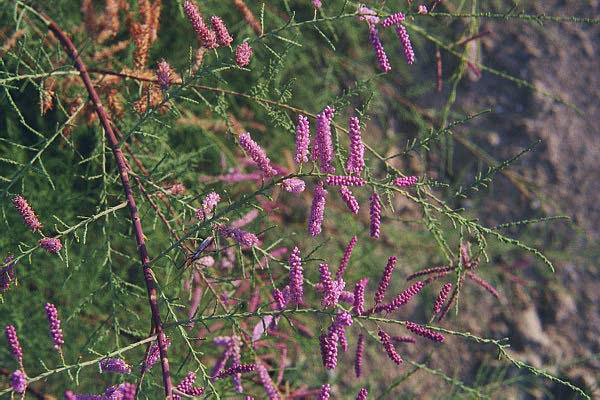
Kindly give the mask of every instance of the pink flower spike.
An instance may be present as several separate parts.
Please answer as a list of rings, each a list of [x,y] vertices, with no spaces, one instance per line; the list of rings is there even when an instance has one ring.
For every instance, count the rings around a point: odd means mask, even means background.
[[[415,59],[415,55],[410,40],[408,33],[404,25],[400,24],[396,24],[396,32],[402,44],[405,56],[409,65],[414,63]]]
[[[206,25],[196,5],[191,0],[186,0],[184,3],[184,11],[188,19],[191,23],[192,27],[196,34],[200,45],[208,49],[212,49],[218,46],[215,33]]]
[[[321,334],[319,339],[323,364],[326,369],[334,369],[337,365],[337,361],[338,347],[337,349],[338,336],[336,332],[330,332],[325,334]]]
[[[342,199],[346,204],[349,210],[354,214],[358,214],[360,207],[360,206],[357,200],[352,193],[350,189],[346,186],[342,186],[339,190],[340,195]]]
[[[316,123],[316,133],[313,148],[313,159],[318,160],[321,172],[326,173],[334,173],[336,168],[332,165],[333,157],[333,145],[331,135],[331,124],[335,110],[334,108],[327,106],[323,111],[317,114]]]
[[[222,19],[217,16],[211,16],[211,24],[216,36],[217,41],[219,45],[228,47],[233,42],[233,38],[231,37],[225,24]]]
[[[294,247],[290,255],[289,260],[290,271],[289,276],[291,297],[293,301],[297,304],[303,304],[303,283],[304,281],[302,265],[302,261],[300,257],[300,252],[298,247]]]
[[[387,54],[386,54],[377,29],[375,25],[373,24],[369,26],[369,40],[375,52],[379,68],[385,73],[389,72],[391,70],[391,66],[388,59]]]
[[[378,334],[386,352],[389,357],[392,361],[398,365],[400,365],[403,361],[400,355],[396,351],[389,334],[380,329]]]
[[[377,13],[373,10],[363,5],[361,5],[358,9],[358,16],[359,20],[364,21],[365,21],[370,25],[375,25],[379,23],[379,17],[377,17]]]
[[[298,115],[298,121],[296,127],[296,134],[295,139],[296,143],[295,162],[299,164],[303,162],[308,162],[308,150],[310,139],[309,121],[307,117],[303,115]]]
[[[142,366],[142,372],[147,371],[151,369],[156,363],[160,357],[160,351],[158,341],[152,343],[148,352],[147,358],[146,359]],[[167,350],[171,346],[171,339],[167,336],[165,342]]]
[[[376,305],[382,302],[386,291],[388,287],[391,280],[393,271],[395,267],[397,260],[398,259],[394,256],[389,257],[389,258],[380,281],[379,285],[374,298]]]
[[[194,387],[193,385],[196,379],[196,374],[192,371],[186,375],[186,377],[177,385],[176,389],[181,392],[187,395],[192,396],[201,396],[204,392],[204,388],[198,387]],[[173,395],[173,400],[181,400],[181,396],[176,394]]]
[[[12,325],[7,325],[5,328],[5,334],[7,341],[9,345],[9,349],[21,368],[22,368],[22,364],[23,354],[22,350],[16,331],[15,327]]]
[[[41,247],[48,252],[56,254],[57,253],[62,249],[62,245],[60,239],[56,238],[44,238],[39,241],[40,248]]]
[[[367,183],[365,180],[359,177],[355,176],[339,176],[329,175],[326,179],[326,184],[334,186],[363,186]]]
[[[299,178],[293,177],[294,178],[289,178],[282,181],[282,184],[284,188],[287,192],[294,193],[300,193],[304,191],[305,189],[305,183],[303,180]]]
[[[322,180],[315,188],[313,198],[308,224],[308,231],[311,236],[316,236],[320,234],[322,230],[322,225],[323,221],[326,202],[326,197],[328,192],[324,188]]]
[[[444,303],[445,303],[452,288],[452,283],[446,283],[442,288],[439,293],[435,301],[434,306],[434,315],[440,313],[442,309]]]
[[[370,202],[370,236],[373,238],[380,238],[381,213],[381,201],[379,195],[374,191],[369,200]]]
[[[443,342],[445,338],[442,334],[435,332],[430,329],[418,324],[408,321],[405,326],[408,330],[418,335],[429,339],[436,342]]]
[[[322,307],[330,307],[336,304],[331,304],[332,298],[332,293],[334,293],[336,287],[329,270],[328,264],[323,263],[319,265],[320,281],[322,285],[324,290],[322,302]]]
[[[356,400],[366,400],[368,396],[368,391],[366,388],[362,388],[358,391],[360,392],[357,394]]]
[[[24,221],[27,226],[34,232],[39,230],[43,227],[34,211],[30,206],[25,198],[19,195],[18,195],[13,198],[12,202]]]
[[[215,208],[220,200],[220,196],[215,191],[211,192],[203,199],[201,208],[197,209],[195,214],[197,219],[201,220],[205,220],[207,218],[213,213]]]
[[[353,236],[345,248],[344,253],[336,274],[336,280],[344,279],[342,278],[348,266],[349,262],[353,249],[357,243],[357,237]]]
[[[379,305],[375,307],[375,312],[385,311],[389,313],[408,303],[412,298],[422,290],[425,285],[425,283],[421,281],[418,281],[412,285],[399,294],[393,301],[387,304]]]
[[[270,165],[270,160],[263,149],[251,138],[250,133],[246,132],[239,135],[239,141],[240,145],[258,166],[267,177],[273,176],[277,175],[277,171]]]
[[[399,177],[394,180],[394,184],[399,187],[408,187],[414,185],[418,182],[418,177],[414,176],[409,176],[405,177]]]
[[[349,136],[350,142],[349,155],[346,166],[349,173],[353,173],[360,174],[363,170],[365,166],[364,155],[365,147],[361,137],[359,119],[356,117],[350,117],[349,122]]]
[[[17,393],[22,395],[25,393],[27,386],[27,377],[24,372],[20,370],[17,370],[12,373],[11,378],[11,386],[13,390]]]
[[[169,64],[162,58],[158,63],[156,73],[158,82],[162,90],[167,90],[172,83],[172,77],[173,73],[171,68]]]
[[[383,23],[382,24],[384,28],[390,27],[390,26],[399,24],[404,21],[405,17],[403,13],[399,12],[391,15],[384,19]]]
[[[131,373],[131,366],[126,363],[123,359],[117,358],[108,358],[102,360],[99,362],[100,372],[103,373],[108,372],[112,372],[122,374],[127,374]]]
[[[357,378],[361,376],[362,370],[362,360],[364,351],[365,343],[365,338],[363,334],[360,334],[358,339],[356,352],[355,363],[355,374]]]
[[[424,5],[419,5],[418,8],[418,14],[427,14],[428,12],[428,10],[426,6]]]
[[[243,67],[248,66],[250,62],[253,54],[253,50],[251,46],[247,42],[243,42],[236,47],[235,55],[235,59],[236,63],[239,67]]]
[[[363,278],[356,283],[354,291],[354,299],[353,310],[356,314],[361,315],[364,313],[365,309],[364,310],[365,287],[368,282],[368,278]]]
[[[61,323],[58,317],[58,313],[56,308],[54,304],[48,303],[45,305],[45,309],[50,329],[50,334],[54,344],[55,349],[59,351],[64,343],[63,333],[61,327]]]
[[[222,226],[218,228],[222,236],[226,238],[233,238],[236,242],[242,246],[248,247],[252,247],[257,246],[260,242],[258,238],[253,233],[247,232],[238,228],[233,227],[229,226]]]
[[[269,400],[279,400],[280,398],[279,394],[270,377],[267,369],[262,363],[258,363],[256,367],[260,381],[264,388],[266,393]]]
[[[331,387],[329,384],[325,384],[321,386],[321,390],[319,395],[318,400],[328,400],[330,399],[330,395]]]

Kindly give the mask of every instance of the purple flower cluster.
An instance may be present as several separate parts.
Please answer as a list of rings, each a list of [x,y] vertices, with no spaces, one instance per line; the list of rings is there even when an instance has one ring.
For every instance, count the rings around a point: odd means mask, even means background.
[[[360,392],[357,394],[356,400],[366,400],[368,395],[368,391],[366,388],[362,388],[358,391]]]
[[[440,313],[442,309],[444,303],[445,303],[452,288],[452,283],[448,283],[444,284],[439,293],[435,301],[434,306],[434,315]]]
[[[320,284],[322,285],[324,294],[323,293],[322,306],[325,307],[336,307],[340,294],[344,288],[345,284],[342,280],[333,281],[332,277],[328,265],[328,264],[323,263],[319,265],[320,279]]]
[[[330,175],[326,177],[326,184],[334,186],[363,186],[367,183],[365,180],[359,177],[355,176],[340,176]]]
[[[20,366],[22,366],[23,353],[16,331],[15,327],[12,325],[7,325],[5,328],[5,334],[7,341],[9,345],[9,348],[13,356]]]
[[[289,260],[290,271],[289,275],[290,287],[291,299],[294,303],[299,304],[303,304],[303,297],[304,293],[303,288],[304,277],[303,276],[302,261],[300,257],[300,252],[298,247],[294,247],[290,255]]]
[[[308,162],[308,152],[310,137],[309,121],[307,117],[303,115],[298,115],[298,121],[296,127],[296,137],[295,135],[296,148],[294,161],[299,164],[303,162]]]
[[[256,368],[256,364],[240,364],[240,365],[228,368],[228,369],[222,371],[217,375],[216,379],[222,379],[229,376],[236,374],[246,373],[254,371]]]
[[[158,62],[156,73],[158,82],[161,88],[164,90],[168,89],[172,83],[172,70],[170,66],[166,60],[162,59]]]
[[[230,337],[224,336],[215,337],[213,341],[216,345],[225,346],[225,349],[222,355],[215,364],[212,373],[213,380],[219,378],[220,371],[224,368],[227,362],[231,357],[232,361],[231,369],[241,366],[241,339],[236,335]],[[235,389],[239,392],[244,392],[241,383],[241,371],[232,371],[231,374]]]
[[[304,191],[305,189],[305,183],[303,180],[299,178],[293,177],[294,178],[289,178],[282,181],[282,184],[284,188],[287,192],[294,193],[300,193]]]
[[[402,44],[405,56],[408,64],[413,64],[415,60],[415,56],[409,36],[405,26],[401,24],[397,24],[395,30],[396,28],[396,33],[400,40]]]
[[[253,54],[253,50],[251,46],[247,42],[243,42],[236,47],[235,54],[235,59],[236,63],[239,67],[243,67],[247,66],[250,62]]]
[[[386,73],[391,70],[391,66],[388,59],[387,54],[386,54],[377,29],[375,24],[369,24],[369,40],[375,52],[376,57],[378,65],[381,70]]]
[[[356,236],[353,236],[347,245],[345,249],[336,274],[336,280],[342,280],[346,269],[347,269],[352,252],[358,240]]]
[[[270,377],[268,371],[262,363],[258,363],[256,367],[261,383],[263,386],[269,400],[279,400],[280,398],[279,394]]]
[[[336,319],[329,329],[329,334],[336,332],[338,340],[344,352],[348,350],[348,345],[347,338],[345,332],[345,328],[352,325],[352,318],[349,313],[344,311],[339,313],[336,317]]]
[[[321,0],[312,0],[312,4],[315,9],[317,9],[321,8],[322,5]]]
[[[192,27],[196,34],[200,45],[208,49],[212,49],[218,47],[216,35],[205,23],[196,5],[191,0],[186,0],[184,3],[184,11],[188,19],[191,23]]]
[[[226,238],[232,238],[238,243],[242,246],[247,247],[251,247],[259,245],[259,240],[255,234],[230,226],[220,226],[219,231],[222,236]]]
[[[110,372],[122,374],[127,374],[131,373],[131,366],[126,363],[123,359],[117,358],[108,358],[100,361],[99,363],[100,373]]]
[[[405,326],[408,330],[418,335],[429,339],[436,342],[443,342],[445,338],[442,334],[435,332],[430,329],[418,324],[408,321]]]
[[[365,344],[365,338],[363,334],[360,334],[358,339],[355,360],[355,374],[357,378],[361,376],[362,370],[362,362]]]
[[[398,365],[400,365],[403,361],[400,355],[396,351],[391,339],[390,335],[380,329],[378,332],[378,335],[385,350],[388,356],[392,361]]]
[[[40,248],[41,247],[48,252],[56,254],[62,249],[62,244],[59,238],[44,238],[39,241]]]
[[[394,184],[399,187],[408,187],[414,185],[418,182],[418,177],[416,176],[409,176],[405,177],[399,177],[394,180]]]
[[[382,302],[386,291],[388,287],[391,280],[393,271],[395,267],[397,260],[398,259],[394,256],[389,257],[389,258],[380,281],[378,288],[375,294],[374,300],[377,305]]]
[[[373,10],[363,5],[361,5],[358,9],[358,16],[359,20],[364,21],[365,21],[370,25],[375,25],[379,23],[379,17],[377,17],[377,13]]]
[[[311,210],[308,223],[308,231],[311,236],[316,236],[320,234],[322,230],[322,226],[324,214],[327,192],[324,188],[322,180],[315,188],[312,201]]]
[[[239,142],[241,146],[249,155],[267,177],[277,175],[277,171],[270,165],[270,160],[263,149],[251,138],[250,133],[246,132],[239,135]]]
[[[43,227],[34,211],[30,206],[25,198],[19,195],[18,195],[13,198],[12,202],[24,221],[25,224],[34,232],[39,230]]]
[[[147,357],[142,367],[142,371],[147,371],[151,369],[156,363],[160,357],[160,350],[159,346],[158,341],[154,341],[149,349]],[[169,337],[165,337],[165,343],[167,350],[171,344],[171,340]]]
[[[324,384],[321,386],[321,390],[319,394],[318,400],[328,400],[330,399],[330,395],[331,387],[329,384]]]
[[[365,166],[364,155],[365,147],[361,136],[359,119],[356,117],[349,117],[349,137],[350,141],[349,156],[346,164],[346,168],[349,173],[353,173],[360,174],[363,170]]]
[[[390,26],[399,24],[404,21],[405,17],[403,13],[399,12],[398,12],[391,15],[384,19],[383,23],[382,21],[382,26],[385,28],[390,27]]]
[[[203,199],[201,208],[197,209],[195,214],[197,219],[202,220],[206,219],[213,213],[214,209],[220,201],[220,196],[214,191],[210,193]]]
[[[98,396],[100,400],[134,400],[136,392],[136,385],[128,382],[118,385],[114,385],[107,388],[102,396]],[[80,396],[74,395],[71,391],[72,398],[78,400],[86,400],[89,398],[95,399],[95,396]],[[65,398],[67,398],[67,393],[65,393]]]
[[[56,350],[60,351],[62,346],[64,343],[63,333],[61,327],[61,323],[58,317],[56,306],[48,302],[45,306],[46,315],[49,323],[50,333],[52,339]]]
[[[342,186],[339,190],[340,195],[342,199],[346,204],[350,211],[354,214],[358,214],[360,207],[360,206],[357,200],[352,193],[350,189],[346,186]]]
[[[321,334],[319,338],[320,342],[320,347],[323,365],[328,369],[334,369],[337,365],[337,358],[338,350],[337,346],[338,342],[338,337],[337,332],[329,332],[327,333]]]
[[[186,375],[186,377],[176,386],[176,390],[184,394],[191,396],[201,396],[204,392],[204,388],[198,387],[193,386],[195,382],[196,378],[196,374],[192,371]],[[175,394],[172,396],[173,400],[180,400],[182,396]]]
[[[331,135],[331,125],[335,109],[329,106],[327,106],[323,111],[317,114],[316,123],[316,134],[313,146],[313,151],[312,155],[314,160],[318,160],[321,172],[326,173],[334,173],[335,169],[332,164],[333,158],[333,145]]]
[[[381,201],[379,195],[375,192],[369,197],[370,205],[370,236],[373,238],[379,238],[380,234],[381,216]]]
[[[211,24],[216,36],[217,41],[220,46],[230,46],[233,41],[233,39],[229,33],[227,28],[225,24],[222,19],[217,16],[211,16]]]
[[[356,283],[354,291],[354,299],[353,310],[356,314],[361,315],[363,314],[365,310],[364,306],[365,302],[365,287],[368,282],[368,278],[363,278]]]
[[[15,258],[12,255],[7,257],[3,261],[3,266],[0,270],[0,292],[7,291],[10,287],[11,283],[15,280],[15,273],[14,268],[17,262],[12,260]]]
[[[392,302],[385,304],[376,306],[375,312],[380,312],[382,311],[391,312],[406,304],[417,294],[422,290],[425,285],[425,283],[421,281],[417,281],[417,282],[406,289],[397,296]]]
[[[14,391],[19,394],[24,394],[26,390],[27,386],[27,378],[26,374],[22,371],[21,370],[17,370],[12,373],[11,378],[11,386]]]

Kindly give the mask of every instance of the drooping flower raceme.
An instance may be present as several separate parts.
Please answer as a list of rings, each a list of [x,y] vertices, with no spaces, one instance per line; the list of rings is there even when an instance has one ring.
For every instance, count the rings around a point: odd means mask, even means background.
[[[357,243],[357,237],[353,236],[347,245],[345,249],[337,271],[336,276],[336,280],[344,279],[342,278],[348,266],[351,255],[354,248]]]
[[[122,374],[127,374],[131,373],[131,366],[126,363],[123,359],[117,358],[108,358],[100,361],[99,363],[100,373],[110,372]]]
[[[217,16],[211,16],[211,24],[216,36],[217,41],[219,45],[227,47],[233,42],[233,39],[229,33],[227,28],[223,20]]]
[[[337,346],[338,338],[337,332],[330,332],[321,334],[319,338],[320,342],[320,348],[322,357],[322,361],[325,368],[330,369],[334,369],[337,365],[337,358],[338,350]]]
[[[40,247],[41,247],[45,250],[51,253],[58,253],[62,248],[62,244],[59,238],[44,238],[39,241]]]
[[[186,377],[177,385],[176,389],[181,392],[187,395],[192,396],[199,396],[204,393],[204,389],[200,387],[195,387],[193,386],[196,379],[196,374],[192,371],[186,375]],[[173,395],[173,400],[181,400],[181,396],[176,394]]]
[[[404,53],[408,64],[413,64],[415,60],[415,56],[411,42],[406,27],[402,24],[397,24],[395,29],[403,47]]]
[[[269,400],[279,400],[280,398],[278,393],[272,381],[266,368],[262,363],[258,363],[256,367],[260,381],[264,388],[266,393]]]
[[[399,294],[393,301],[389,303],[376,306],[375,312],[380,312],[382,311],[391,312],[406,304],[417,294],[422,290],[425,285],[424,281],[417,281],[412,285]]]
[[[366,388],[362,388],[358,391],[360,392],[357,394],[356,400],[367,400],[368,395],[368,391]]]
[[[354,214],[358,214],[360,207],[360,206],[357,200],[352,193],[350,189],[346,186],[342,186],[339,190],[340,196],[347,206],[350,211]]]
[[[235,60],[237,65],[241,67],[247,66],[250,62],[253,54],[253,50],[251,46],[247,42],[243,42],[236,47],[235,56]]]
[[[303,162],[308,162],[308,150],[310,139],[309,121],[307,117],[303,115],[298,115],[298,121],[296,127],[296,134],[295,138],[296,146],[294,161],[299,164]]]
[[[418,324],[408,321],[405,326],[408,330],[418,335],[429,339],[436,342],[443,342],[445,339],[443,335],[437,332],[435,332],[430,329]]]
[[[325,206],[326,200],[327,192],[324,188],[322,180],[315,188],[313,198],[309,219],[308,224],[308,231],[311,236],[316,236],[320,234],[322,230],[322,222],[323,224]]]
[[[353,310],[356,314],[361,315],[364,313],[365,309],[364,310],[365,296],[365,287],[368,282],[368,278],[363,278],[356,283],[354,291],[354,299]]]
[[[399,24],[405,20],[405,17],[403,13],[399,12],[398,12],[389,16],[383,20],[382,25],[385,28],[390,27],[390,26]]]
[[[414,176],[408,176],[406,177],[399,177],[394,180],[394,184],[399,187],[408,187],[413,185],[417,183],[418,179],[418,177]]]
[[[147,371],[151,369],[156,363],[160,357],[160,351],[158,341],[152,343],[149,349],[147,357],[145,361],[142,366],[142,371]],[[169,337],[165,337],[165,343],[167,350],[171,344],[171,340]]]
[[[434,315],[440,313],[444,304],[445,303],[452,288],[452,283],[446,283],[442,288],[439,293],[435,301],[434,306]]]
[[[375,191],[370,197],[370,236],[374,238],[379,238],[380,234],[381,216],[381,201],[379,195]]]
[[[5,328],[5,334],[9,347],[10,351],[21,367],[22,365],[23,353],[16,331],[15,327],[12,325],[7,325]]]
[[[325,384],[321,386],[321,390],[319,394],[318,400],[328,400],[330,399],[330,395],[331,387],[329,384]]]
[[[196,5],[191,0],[186,0],[184,3],[184,11],[188,19],[191,23],[192,27],[196,34],[200,45],[208,49],[212,49],[218,47],[216,35],[205,23]]]
[[[30,206],[25,198],[17,194],[12,201],[15,207],[23,219],[26,225],[34,232],[41,229],[43,227],[34,211]]]
[[[50,331],[50,335],[53,341],[55,349],[59,351],[64,343],[63,333],[61,327],[61,323],[58,317],[58,313],[56,308],[54,304],[48,303],[44,306],[49,324]]]
[[[400,355],[396,351],[389,334],[380,329],[378,332],[379,337],[384,348],[388,356],[392,361],[398,365],[400,365],[403,361]]]
[[[391,70],[391,66],[389,62],[388,58],[382,43],[377,29],[375,24],[369,24],[369,40],[374,50],[379,68],[386,73]]]
[[[360,174],[363,170],[365,166],[364,155],[365,147],[361,136],[359,119],[356,117],[350,117],[349,122],[349,137],[350,141],[349,156],[346,164],[346,168],[349,173],[353,173]]]
[[[355,360],[355,374],[357,378],[361,376],[362,370],[362,360],[364,351],[365,343],[365,338],[363,334],[360,334],[358,339]]]
[[[367,183],[365,180],[359,177],[355,176],[340,176],[330,175],[326,177],[326,182],[328,185],[339,186],[363,186]]]
[[[251,138],[250,133],[246,132],[239,135],[239,141],[240,145],[258,166],[267,177],[273,176],[277,174],[277,171],[271,166],[270,161],[265,152],[255,141]]]

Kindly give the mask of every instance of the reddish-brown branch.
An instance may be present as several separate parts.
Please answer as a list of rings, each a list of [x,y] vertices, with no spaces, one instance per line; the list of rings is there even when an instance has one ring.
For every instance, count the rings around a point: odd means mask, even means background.
[[[73,61],[87,90],[103,128],[108,142],[115,157],[130,212],[139,254],[141,260],[153,322],[156,330],[159,344],[163,381],[166,396],[170,400],[173,387],[169,370],[169,363],[166,351],[166,340],[160,316],[158,302],[158,292],[154,279],[154,275],[150,267],[150,258],[147,251],[140,218],[129,180],[128,167],[123,154],[121,150],[107,114],[89,76],[86,66],[83,62],[74,44],[71,40],[54,21],[45,16],[49,29],[58,39]]]

